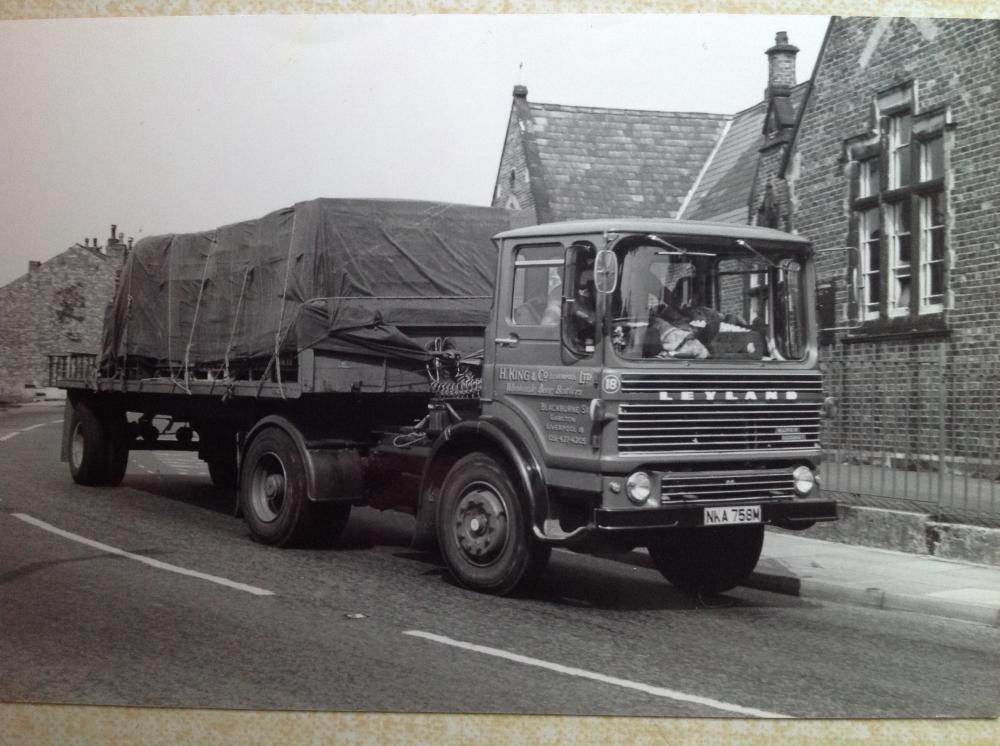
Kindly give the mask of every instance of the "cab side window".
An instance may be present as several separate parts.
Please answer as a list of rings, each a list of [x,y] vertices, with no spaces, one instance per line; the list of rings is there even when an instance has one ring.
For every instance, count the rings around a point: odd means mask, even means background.
[[[580,243],[572,245],[567,253],[567,292],[566,317],[563,321],[563,337],[567,346],[576,353],[582,355],[589,355],[594,352],[597,333],[596,312],[596,302],[597,296],[594,278],[595,247],[588,243]]]
[[[513,292],[510,316],[514,326],[556,326],[560,322],[563,284],[564,249],[561,245],[519,247],[515,254]]]

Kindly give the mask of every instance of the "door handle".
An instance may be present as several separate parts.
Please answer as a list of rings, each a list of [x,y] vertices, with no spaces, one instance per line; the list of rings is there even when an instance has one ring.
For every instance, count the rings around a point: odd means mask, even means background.
[[[519,342],[519,337],[516,335],[512,335],[507,337],[499,337],[495,339],[495,343],[505,347],[512,347],[516,346]]]

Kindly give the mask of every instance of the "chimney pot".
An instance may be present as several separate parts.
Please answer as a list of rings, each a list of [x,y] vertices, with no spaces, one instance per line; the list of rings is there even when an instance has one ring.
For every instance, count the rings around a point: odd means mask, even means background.
[[[117,225],[115,224],[111,224],[110,237],[112,242],[116,239],[117,231]]]
[[[767,96],[786,92],[796,85],[796,56],[799,49],[788,42],[787,31],[776,32],[775,45],[766,51],[768,58],[768,87],[766,93]]]

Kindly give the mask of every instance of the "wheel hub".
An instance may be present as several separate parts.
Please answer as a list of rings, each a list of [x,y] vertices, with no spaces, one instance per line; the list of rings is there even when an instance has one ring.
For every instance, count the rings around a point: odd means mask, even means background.
[[[264,494],[269,500],[273,500],[282,496],[284,492],[284,479],[282,475],[276,474],[272,474],[265,479],[264,486]]]
[[[282,510],[286,489],[286,475],[283,463],[276,453],[270,452],[261,455],[253,471],[249,484],[251,505],[256,516],[260,520],[267,523],[272,522],[277,519]]]
[[[475,564],[484,565],[489,564],[497,558],[507,543],[508,519],[506,508],[501,498],[491,489],[483,485],[478,485],[468,491],[459,502],[455,515],[455,526],[458,545],[469,560]]]

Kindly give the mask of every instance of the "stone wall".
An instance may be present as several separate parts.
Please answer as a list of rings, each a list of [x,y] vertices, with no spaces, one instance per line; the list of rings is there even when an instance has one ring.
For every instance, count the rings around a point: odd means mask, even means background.
[[[0,289],[0,397],[17,400],[33,393],[24,386],[46,386],[48,381],[48,355],[76,352],[99,353],[105,308],[112,298],[117,274],[122,262],[122,252],[113,250],[111,255],[78,244],[46,262],[36,265],[26,274]]]

